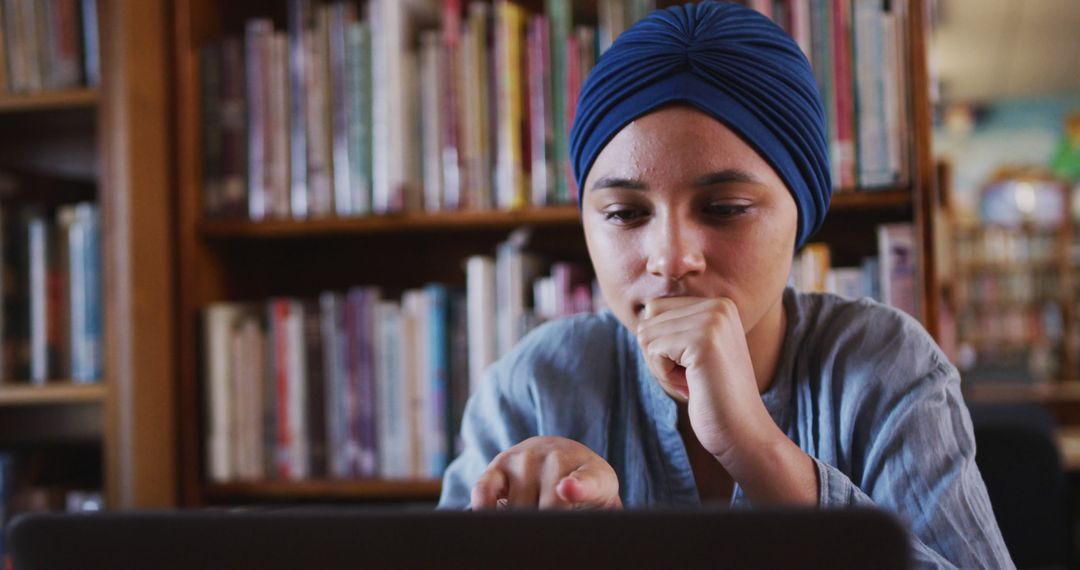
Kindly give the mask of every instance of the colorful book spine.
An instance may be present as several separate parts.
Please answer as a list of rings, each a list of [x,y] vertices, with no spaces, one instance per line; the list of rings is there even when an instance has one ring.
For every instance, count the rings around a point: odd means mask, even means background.
[[[424,412],[426,427],[424,432],[426,477],[434,479],[440,478],[449,461],[449,436],[448,431],[449,413],[450,333],[449,335],[450,300],[449,293],[445,286],[433,284],[425,288],[428,303],[427,332],[428,352],[426,378],[428,385],[428,405]]]
[[[309,203],[308,194],[307,146],[308,131],[307,120],[307,87],[306,70],[308,66],[308,49],[311,14],[311,0],[289,0],[288,6],[289,82],[289,153],[290,175],[290,197],[292,217],[302,219],[308,216]]]
[[[351,475],[346,460],[348,452],[348,391],[347,387],[348,371],[347,355],[348,351],[344,296],[333,292],[325,292],[320,295],[319,301],[321,316],[324,367],[323,371],[325,375],[324,383],[328,470],[329,476],[339,479],[346,479]]]
[[[527,71],[529,102],[531,181],[531,201],[533,206],[546,206],[553,197],[551,185],[553,178],[552,159],[553,155],[551,93],[550,26],[548,19],[542,15],[530,16],[527,43]]]
[[[371,127],[372,123],[371,76],[371,34],[370,23],[366,19],[347,24],[347,62],[349,110],[349,138],[348,161],[350,172],[350,183],[352,188],[351,207],[353,215],[366,215],[371,211],[372,155]]]
[[[350,104],[350,70],[348,66],[348,45],[347,29],[355,19],[355,7],[342,1],[326,7],[329,12],[328,32],[329,68],[328,80],[330,84],[331,109],[332,117],[331,123],[334,212],[338,217],[348,217],[354,215],[357,209],[353,202],[354,192],[352,178],[353,170],[350,158],[350,129],[353,123],[352,115],[357,109]]]
[[[569,184],[572,174],[568,160],[569,108],[572,103],[568,94],[567,79],[570,58],[566,49],[571,40],[572,17],[570,0],[546,0],[546,11],[551,27],[550,33],[552,89],[554,180],[555,203],[567,203],[573,200]]]
[[[854,112],[854,90],[851,60],[852,56],[852,46],[851,7],[850,0],[832,0],[832,13],[833,67],[832,84],[835,91],[835,113],[837,124],[837,145],[835,155],[839,177],[834,183],[842,190],[853,190],[857,184],[856,173],[856,164]]]
[[[264,167],[268,161],[266,149],[269,136],[267,129],[267,115],[268,103],[267,99],[268,45],[273,32],[271,20],[263,19],[254,19],[247,22],[245,34],[245,64],[247,115],[247,159],[248,217],[254,220],[263,220],[267,213],[267,193]]]
[[[289,129],[288,72],[287,64],[288,52],[287,36],[282,33],[273,33],[268,41],[266,105],[267,103],[266,122],[266,161],[264,165],[264,178],[267,198],[266,213],[269,218],[288,219],[291,215],[289,159]]]
[[[449,210],[460,209],[462,202],[462,162],[460,150],[461,140],[461,120],[463,113],[459,76],[460,72],[459,57],[461,46],[461,32],[462,24],[460,0],[442,0],[442,37],[444,44],[444,58],[441,81],[445,90],[442,131],[443,147],[441,153],[443,184],[443,206]]]
[[[917,294],[918,272],[918,256],[914,228],[910,223],[884,224],[878,228],[878,251],[880,282],[881,301],[918,318]]]
[[[308,217],[319,218],[330,216],[334,213],[334,195],[331,110],[331,91],[329,61],[329,33],[330,5],[319,5],[314,13],[313,26],[309,31],[308,40],[305,46],[307,58],[305,66],[307,139]]]
[[[422,169],[423,207],[425,211],[436,212],[443,209],[444,196],[443,181],[443,160],[441,155],[445,147],[442,138],[445,131],[442,113],[446,110],[444,87],[442,83],[444,67],[443,47],[444,43],[438,31],[430,30],[421,34],[420,91],[421,100],[422,150]]]

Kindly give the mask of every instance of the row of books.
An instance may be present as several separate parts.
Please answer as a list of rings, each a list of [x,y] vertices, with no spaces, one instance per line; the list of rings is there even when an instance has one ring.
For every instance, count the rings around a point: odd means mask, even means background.
[[[2,209],[3,262],[2,266],[3,312],[1,336],[3,340],[2,367],[4,380],[27,381],[37,384],[56,379],[69,379],[76,382],[94,382],[101,380],[103,368],[102,340],[102,285],[100,217],[97,204],[86,202],[61,206],[53,211],[34,206],[14,213]]]
[[[1034,265],[1052,265],[1058,262],[1061,245],[1058,229],[1034,230],[992,226],[974,232],[968,231],[959,231],[954,243],[955,256],[959,267],[974,269],[997,269],[1006,264],[1018,265],[1020,270],[1028,270]]]
[[[1064,296],[1062,275],[1052,272],[1010,272],[995,274],[986,273],[960,280],[954,283],[956,301],[962,311],[966,310],[977,311],[981,310],[992,311],[1002,305],[1030,305],[1040,303],[1046,300],[1060,301]]]
[[[0,92],[25,92],[71,88],[84,85],[97,86],[100,82],[97,10],[97,0],[1,0],[0,5]]]
[[[394,0],[369,0],[359,12],[351,1],[317,5],[310,0],[290,0],[286,30],[277,31],[269,18],[250,19],[243,35],[206,44],[201,56],[204,157],[204,205],[208,216],[260,219],[348,216],[419,210],[508,209],[572,202],[577,194],[568,163],[568,136],[580,88],[598,56],[620,32],[654,8],[654,1],[604,0],[598,3],[599,26],[574,25],[570,0],[546,0],[543,14],[529,14],[516,2],[441,0],[441,12]],[[841,189],[903,186],[909,179],[906,0],[778,0],[750,3],[774,17],[795,36],[812,63],[827,106],[834,183]]]
[[[811,243],[804,246],[793,261],[789,284],[799,290],[806,292],[828,292],[854,299],[867,297],[898,308],[918,318],[917,293],[918,289],[917,252],[913,225],[908,223],[894,223],[878,226],[878,255],[864,258],[858,266],[833,267],[831,249],[827,243]]]
[[[478,256],[468,260],[466,292],[437,283],[404,292],[399,300],[383,297],[376,287],[355,287],[344,293],[325,292],[316,300],[276,298],[264,303],[214,303],[204,312],[204,401],[207,420],[205,442],[208,480],[218,483],[233,481],[378,478],[389,479],[437,479],[459,446],[455,440],[466,401],[482,370],[542,319],[595,308],[586,297],[591,290],[581,268],[557,264],[533,286],[537,259],[507,244],[494,257]],[[539,310],[529,300],[531,290],[544,291]]]
[[[287,31],[274,31],[272,20],[261,18],[248,21],[243,39],[233,37],[208,45],[202,52],[205,207],[208,215],[257,219],[349,216],[400,211],[470,208],[515,208],[572,200],[566,157],[567,135],[577,91],[595,58],[596,29],[572,26],[570,0],[548,0],[548,14],[527,16],[523,8],[511,2],[471,2],[464,8],[458,0],[442,2],[441,29],[431,26],[441,15],[398,0],[370,0],[360,14],[351,1],[320,5],[307,0],[290,0]]]

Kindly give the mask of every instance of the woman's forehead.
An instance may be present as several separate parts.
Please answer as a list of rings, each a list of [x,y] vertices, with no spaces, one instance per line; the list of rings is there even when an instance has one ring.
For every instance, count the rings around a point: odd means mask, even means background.
[[[695,179],[718,171],[741,171],[759,175],[771,169],[755,150],[721,122],[702,112],[687,107],[668,107],[635,119],[618,132],[599,154],[589,177],[591,181],[612,176],[643,178],[662,176]]]

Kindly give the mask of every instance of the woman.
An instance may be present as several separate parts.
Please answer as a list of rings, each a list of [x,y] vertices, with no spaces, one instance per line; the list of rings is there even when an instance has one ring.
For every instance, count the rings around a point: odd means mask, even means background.
[[[708,2],[658,11],[623,34],[597,64],[582,92],[571,138],[571,151],[588,248],[609,312],[550,323],[530,334],[511,354],[494,364],[468,406],[462,430],[464,451],[447,470],[441,506],[569,508],[699,504],[705,502],[764,505],[877,506],[893,511],[911,525],[916,558],[927,565],[995,567],[1011,566],[975,463],[971,423],[960,395],[958,373],[916,321],[891,308],[867,300],[849,301],[832,295],[802,294],[785,287],[794,253],[822,223],[831,194],[823,109],[809,65],[796,44],[768,19],[742,6]]]

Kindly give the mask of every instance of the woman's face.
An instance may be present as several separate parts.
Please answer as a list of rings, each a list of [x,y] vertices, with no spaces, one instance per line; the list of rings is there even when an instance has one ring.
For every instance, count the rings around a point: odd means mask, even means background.
[[[727,297],[736,302],[745,331],[749,334],[771,309],[777,310],[789,274],[797,230],[797,209],[793,198],[771,166],[726,126],[697,110],[682,106],[666,107],[635,120],[620,131],[599,154],[587,178],[582,198],[583,222],[588,248],[605,301],[628,330],[635,331],[646,302],[668,296]]]

